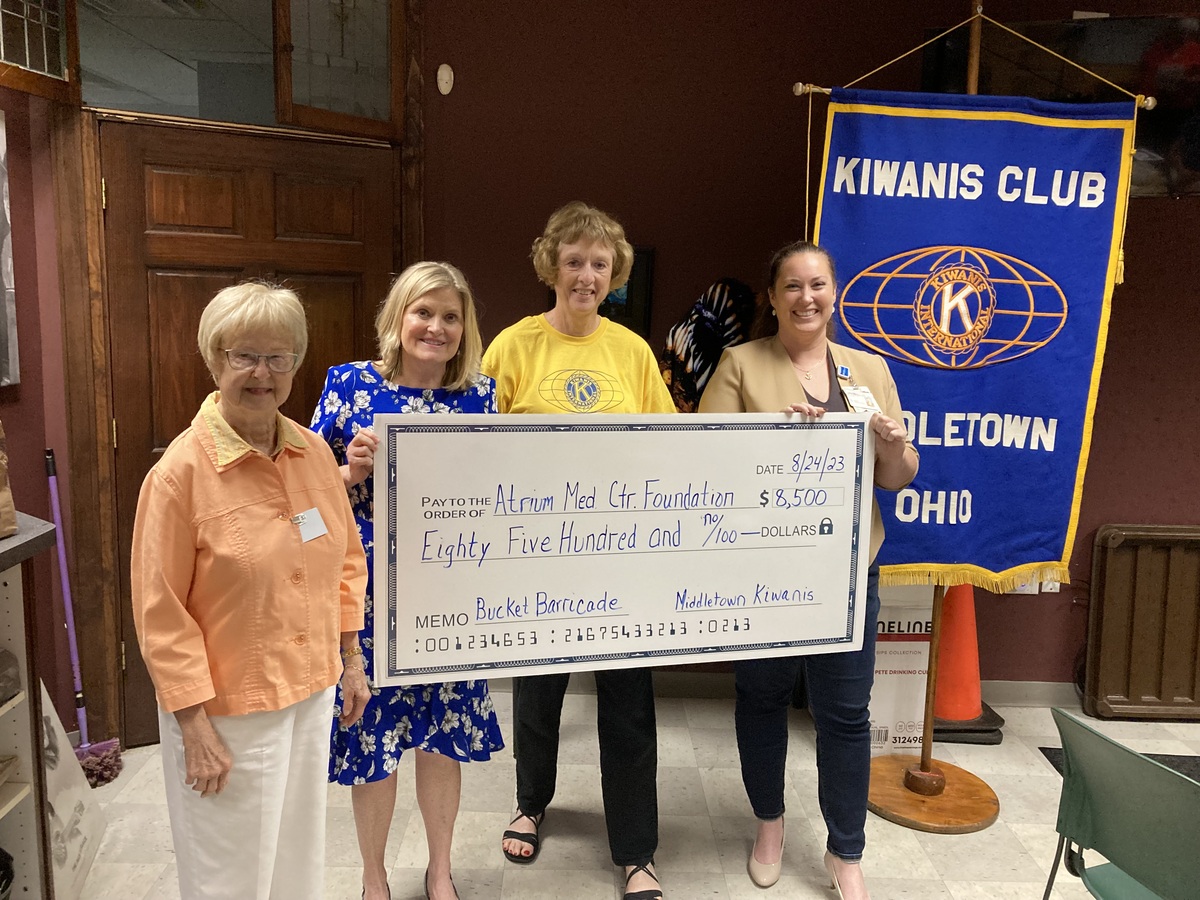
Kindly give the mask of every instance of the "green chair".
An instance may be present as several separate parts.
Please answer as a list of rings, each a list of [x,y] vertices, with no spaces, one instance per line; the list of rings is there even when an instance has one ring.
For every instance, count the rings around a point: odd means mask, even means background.
[[[1109,900],[1194,900],[1200,896],[1200,784],[1112,740],[1058,708],[1051,710],[1063,744],[1063,782],[1057,824],[1059,842],[1043,900],[1048,900],[1065,846],[1067,871],[1080,878],[1092,896]],[[1110,862],[1087,868],[1082,851],[1092,848]]]

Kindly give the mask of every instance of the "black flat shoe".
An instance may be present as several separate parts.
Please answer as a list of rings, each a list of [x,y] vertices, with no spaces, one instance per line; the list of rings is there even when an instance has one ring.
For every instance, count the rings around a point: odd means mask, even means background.
[[[506,830],[503,834],[503,840],[514,840],[529,844],[533,851],[528,856],[518,853],[514,853],[502,848],[503,855],[511,862],[524,865],[533,863],[540,852],[540,828],[544,821],[546,815],[545,811],[536,816],[530,816],[519,810],[518,815],[510,822],[510,826],[522,818],[528,819],[533,822],[534,832],[518,832],[514,830]]]
[[[626,891],[623,896],[623,900],[663,900],[663,895],[661,887],[650,889],[646,889],[634,892]],[[626,876],[626,887],[634,876],[640,872],[644,872],[658,884],[659,882],[655,873],[651,871],[646,864],[638,864]]]

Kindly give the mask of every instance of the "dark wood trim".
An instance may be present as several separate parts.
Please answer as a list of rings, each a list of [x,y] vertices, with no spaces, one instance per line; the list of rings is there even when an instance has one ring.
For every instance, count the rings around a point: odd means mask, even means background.
[[[72,519],[70,572],[72,583],[88,589],[77,591],[76,614],[85,695],[88,699],[89,731],[101,739],[122,735],[119,600],[119,580],[122,576],[116,557],[116,522],[112,420],[104,278],[103,215],[101,200],[98,120],[93,114],[65,106],[52,109],[49,125],[54,176],[64,347],[68,442]]]
[[[397,129],[392,123],[292,102],[291,107],[291,117],[288,123],[301,127],[337,133],[366,136],[391,141],[396,135]]]
[[[400,271],[406,265],[424,259],[423,196],[424,179],[423,76],[423,13],[422,0],[405,0],[404,99],[403,103],[404,121],[403,141],[398,153],[396,177],[398,181],[396,195],[399,199],[394,233],[397,249],[396,270]]]
[[[295,102],[292,70],[294,47],[291,36],[290,0],[273,0],[276,120],[280,123],[336,133],[365,136],[392,141],[401,140],[405,93],[401,84],[404,71],[402,63],[406,29],[405,0],[389,0],[389,121],[383,121],[320,108]]]
[[[67,102],[77,107],[82,105],[82,81],[78,32],[77,2],[68,2],[63,4],[64,14],[64,25],[67,37],[67,70],[70,93]]]
[[[385,147],[392,146],[390,141],[358,136],[333,134],[325,132],[307,131],[284,127],[253,125],[148,113],[141,113],[105,108],[89,107],[89,112],[94,114],[99,121],[111,121],[132,124],[215,131],[225,134],[241,134],[251,136],[262,136],[328,144],[342,144],[356,146]]]
[[[291,42],[290,0],[273,0],[273,26],[276,121],[283,123],[293,123],[293,100],[292,59],[294,46]]]
[[[72,102],[72,83],[9,64],[1,64],[6,66],[0,74],[0,87],[44,97],[57,102],[64,103]]]
[[[388,56],[389,64],[389,91],[390,119],[396,139],[401,140],[404,135],[403,128],[405,111],[406,89],[405,75],[406,71],[406,51],[409,29],[409,3],[405,0],[391,0],[389,12]]]

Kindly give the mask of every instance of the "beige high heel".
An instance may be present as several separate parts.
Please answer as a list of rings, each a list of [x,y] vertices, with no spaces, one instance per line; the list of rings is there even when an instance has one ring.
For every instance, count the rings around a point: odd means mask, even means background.
[[[845,900],[844,894],[835,871],[833,863],[835,858],[833,854],[826,850],[823,860],[830,879],[830,888],[837,892],[838,900]],[[857,863],[847,863],[847,865],[860,865]],[[865,892],[862,896],[866,897],[868,896]],[[864,891],[866,890],[864,884]]]
[[[844,900],[843,894],[834,869],[832,861],[832,854],[826,851],[824,858],[825,867],[830,878],[830,885],[831,889],[835,890],[838,896],[839,900]]]
[[[771,864],[763,863],[757,860],[755,856],[757,844],[756,840],[749,858],[747,867],[751,880],[759,887],[768,888],[776,884],[781,875],[783,853],[786,842],[786,830],[781,841],[779,862]]]

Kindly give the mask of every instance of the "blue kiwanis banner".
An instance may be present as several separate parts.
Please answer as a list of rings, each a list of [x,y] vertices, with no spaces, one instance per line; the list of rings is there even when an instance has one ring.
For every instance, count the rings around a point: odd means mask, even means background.
[[[888,534],[879,557],[887,582],[969,583],[1000,591],[1031,579],[1066,581],[1075,532],[1125,212],[1132,151],[1134,102],[1079,105],[1043,102],[1022,98],[833,90],[816,235],[837,261],[840,290],[839,341],[886,356],[899,389],[909,432],[921,455],[921,472],[908,490],[878,495]]]

